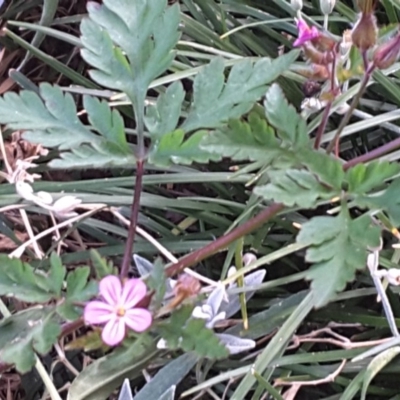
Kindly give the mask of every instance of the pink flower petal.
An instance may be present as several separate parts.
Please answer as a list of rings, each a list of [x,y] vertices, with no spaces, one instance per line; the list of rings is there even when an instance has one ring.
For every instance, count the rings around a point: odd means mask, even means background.
[[[101,295],[104,299],[106,303],[115,306],[119,304],[121,295],[121,282],[119,278],[113,275],[110,275],[105,277],[100,281],[99,286],[99,291]]]
[[[152,322],[152,315],[148,310],[140,308],[133,309],[127,310],[123,318],[125,324],[131,329],[136,332],[142,332],[149,328]]]
[[[87,324],[103,324],[107,322],[112,318],[113,314],[113,307],[108,304],[100,301],[91,301],[85,306],[84,313],[84,319]]]
[[[315,39],[319,37],[320,33],[316,27],[314,26],[310,28],[305,21],[301,19],[296,19],[296,23],[298,30],[298,37],[293,44],[294,48],[302,45],[308,41]]]
[[[130,279],[126,281],[122,290],[122,294],[120,300],[123,307],[127,310],[133,307],[141,300],[145,297],[147,290],[145,283],[139,279]]]
[[[125,336],[125,325],[122,318],[116,317],[107,322],[102,332],[102,341],[109,346],[115,346],[122,342]]]

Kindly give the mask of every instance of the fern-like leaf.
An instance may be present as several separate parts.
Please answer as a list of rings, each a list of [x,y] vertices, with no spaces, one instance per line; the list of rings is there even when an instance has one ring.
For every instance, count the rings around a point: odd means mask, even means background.
[[[328,303],[336,294],[344,289],[346,284],[354,279],[356,271],[365,267],[369,248],[378,247],[380,240],[380,229],[372,224],[372,220],[367,214],[355,219],[351,219],[346,208],[336,217],[315,217],[303,225],[297,238],[297,242],[309,246],[306,255],[306,261],[316,264],[310,270],[307,277],[312,281],[311,288],[314,294],[316,306],[320,307]]]
[[[186,120],[181,127],[185,132],[203,128],[214,128],[219,127],[230,119],[238,118],[249,111],[255,102],[266,92],[267,86],[292,64],[299,53],[295,51],[289,53],[274,60],[262,59],[254,63],[247,59],[239,62],[233,66],[225,84],[224,65],[223,60],[219,58],[212,61],[196,76],[193,89],[193,101]]]
[[[322,185],[314,175],[305,170],[288,169],[287,171],[281,170],[267,172],[271,180],[269,184],[254,188],[254,193],[268,200],[273,200],[276,202],[282,203],[290,207],[296,205],[303,208],[311,208],[316,206],[318,199],[328,199],[337,196],[340,192],[330,189],[324,185]]]
[[[181,307],[173,313],[168,321],[162,322],[159,326],[159,331],[169,348],[174,349],[181,348],[187,352],[194,351],[200,356],[214,359],[227,357],[229,353],[226,347],[220,341],[211,329],[205,328],[205,320],[197,319],[190,319],[191,314],[193,307],[189,305],[186,305]]]
[[[181,130],[176,130],[176,131],[163,135],[151,152],[149,156],[149,161],[155,165],[164,166],[168,166],[174,163],[177,164],[190,164],[193,162],[205,163],[211,160],[217,160],[219,157],[214,154],[200,148],[200,143],[202,139],[207,133],[206,131],[198,131],[185,140],[185,133]]]
[[[82,55],[85,60],[96,69],[91,72],[91,77],[100,84],[107,87],[120,90],[128,94],[133,102],[142,100],[151,81],[164,72],[170,65],[174,56],[172,50],[175,46],[179,38],[178,28],[180,19],[179,8],[177,4],[167,8],[167,0],[144,0],[140,1],[124,0],[104,0],[102,5],[92,2],[88,4],[89,19],[85,19],[81,25],[83,50]]]

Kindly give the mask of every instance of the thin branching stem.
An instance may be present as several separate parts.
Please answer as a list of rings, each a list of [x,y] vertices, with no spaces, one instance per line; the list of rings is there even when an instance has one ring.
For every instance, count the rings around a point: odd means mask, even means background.
[[[372,64],[369,69],[367,69],[361,82],[361,85],[359,91],[353,99],[348,110],[341,121],[337,130],[334,137],[329,144],[326,150],[328,154],[332,152],[334,148],[338,145],[338,141],[343,130],[347,125],[352,115],[354,110],[358,104],[361,97],[366,87],[375,68]]]

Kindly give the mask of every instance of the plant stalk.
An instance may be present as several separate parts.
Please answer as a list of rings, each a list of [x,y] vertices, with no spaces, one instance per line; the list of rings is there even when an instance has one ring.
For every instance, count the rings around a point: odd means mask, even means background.
[[[128,233],[124,254],[121,266],[120,274],[120,278],[123,279],[127,277],[131,263],[135,236],[140,206],[140,201],[142,188],[142,184],[144,169],[144,159],[138,159],[137,164],[136,176],[133,201],[131,207],[130,223]]]
[[[273,203],[254,217],[235,229],[211,243],[183,257],[176,263],[168,266],[165,271],[168,277],[174,276],[185,268],[195,264],[223,249],[236,240],[248,234],[256,229],[283,210],[284,208],[283,204],[277,203]]]
[[[369,81],[375,66],[372,64],[370,68],[366,72],[361,83],[360,89],[356,95],[353,99],[348,110],[345,115],[341,121],[334,137],[329,144],[326,150],[327,154],[331,153],[336,146],[339,140],[341,134],[344,128],[345,128],[351,117],[353,112],[357,105]]]

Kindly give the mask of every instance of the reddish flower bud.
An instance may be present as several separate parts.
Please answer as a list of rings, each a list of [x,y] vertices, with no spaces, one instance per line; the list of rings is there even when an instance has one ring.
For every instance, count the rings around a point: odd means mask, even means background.
[[[353,44],[361,51],[363,52],[376,45],[378,31],[375,17],[373,13],[365,13],[363,12],[360,17],[353,29],[351,34]]]
[[[334,56],[331,51],[326,52],[322,52],[317,50],[311,43],[304,43],[303,48],[304,52],[307,59],[316,64],[323,65],[327,65],[333,62],[334,58]]]
[[[396,62],[400,55],[400,31],[397,35],[385,43],[378,46],[374,53],[373,58],[374,63],[377,68],[382,69],[386,69],[392,65]]]

